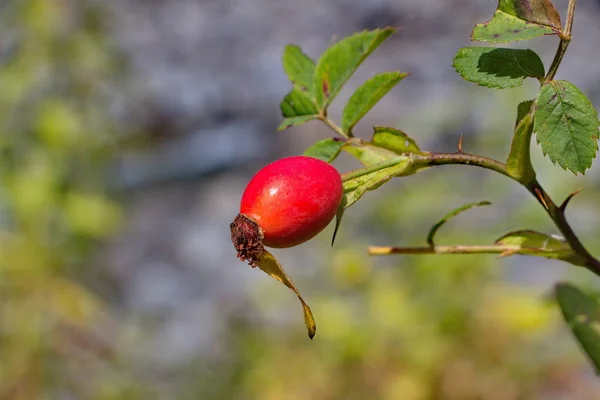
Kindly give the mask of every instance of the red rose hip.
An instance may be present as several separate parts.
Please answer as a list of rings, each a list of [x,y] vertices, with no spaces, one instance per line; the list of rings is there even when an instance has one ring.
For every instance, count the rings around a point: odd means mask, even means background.
[[[278,160],[264,167],[251,179],[242,196],[240,212],[231,225],[232,241],[241,260],[248,260],[253,267],[263,251],[263,246],[279,248],[293,247],[314,237],[331,222],[342,199],[343,191],[341,176],[337,170],[327,163],[315,158],[303,156],[295,156]]]

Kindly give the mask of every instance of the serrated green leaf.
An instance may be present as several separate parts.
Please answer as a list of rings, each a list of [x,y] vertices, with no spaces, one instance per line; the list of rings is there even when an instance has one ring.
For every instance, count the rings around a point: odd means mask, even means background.
[[[487,201],[478,202],[467,204],[455,209],[447,214],[431,228],[429,232],[426,240],[429,245],[432,246],[434,245],[434,238],[436,234],[443,225],[449,220],[453,218],[463,212],[475,207],[490,205],[493,203]]]
[[[307,122],[318,118],[318,115],[301,115],[303,116],[299,116],[287,118],[286,117],[278,127],[277,130],[279,131],[287,129],[293,126],[298,126],[303,124]]]
[[[315,68],[315,62],[303,52],[299,46],[293,45],[287,45],[284,50],[283,57],[283,67],[289,79],[296,88],[312,96],[313,90],[313,79]]]
[[[558,31],[549,26],[532,23],[500,10],[497,10],[491,20],[485,23],[476,25],[473,30],[471,36],[472,40],[493,43],[504,43],[525,40],[529,40],[540,36],[547,35],[557,34]]]
[[[567,283],[558,283],[555,288],[556,299],[566,322],[575,336],[581,348],[587,355],[594,367],[596,374],[600,374],[600,306],[597,300],[586,294],[576,287]]]
[[[386,28],[360,32],[343,39],[332,46],[325,51],[317,63],[314,77],[313,96],[316,100],[319,110],[324,110],[334,99],[344,85],[364,60],[386,39],[396,30],[393,28]]]
[[[396,155],[393,160],[396,160],[394,164],[388,167],[351,179],[344,179],[344,175],[342,175],[344,182],[344,194],[345,208],[348,208],[361,198],[367,191],[376,189],[394,177],[411,175],[417,171],[412,168],[411,158]]]
[[[341,150],[341,148],[345,145],[345,141],[338,140],[331,138],[326,139],[322,140],[315,143],[306,150],[303,155],[312,157],[317,158],[329,163],[333,161],[339,154]]]
[[[295,293],[301,303],[303,310],[304,318],[309,337],[312,339],[316,332],[316,324],[311,310],[307,303],[305,302],[300,293],[291,280],[281,265],[271,253],[266,250],[264,250],[257,263],[258,267],[270,276],[282,283]]]
[[[384,96],[408,74],[399,72],[384,72],[376,75],[365,82],[353,93],[343,111],[342,120],[342,130],[347,134],[351,133],[352,129],[369,110]]]
[[[549,157],[551,161],[560,165],[563,169],[567,169],[575,173],[584,173],[590,167],[598,149],[598,114],[591,102],[579,89],[569,82],[563,81],[552,81],[545,84],[538,93],[534,123],[534,131],[537,137],[537,142],[541,145],[543,153]]]
[[[375,146],[390,150],[397,154],[410,153],[422,153],[417,143],[404,132],[395,128],[382,126],[374,126],[374,133],[371,142]]]
[[[283,116],[287,118],[314,115],[318,114],[317,108],[313,101],[303,92],[296,88],[293,88],[284,98],[280,104],[280,108]]]
[[[551,27],[557,30],[561,30],[561,22],[559,14],[551,1],[552,0],[500,0],[499,3],[498,9],[508,14],[528,22]]]
[[[522,85],[525,78],[529,77],[541,79],[545,75],[543,63],[537,54],[531,50],[485,47],[466,47],[459,50],[454,59],[453,65],[458,73],[466,80],[470,81],[482,86],[497,88],[513,88]]]
[[[530,148],[531,138],[533,131],[533,122],[532,109],[533,101],[529,100],[519,104],[517,115],[517,123],[512,140],[510,152],[506,161],[507,171],[511,177],[526,185],[535,179],[536,174],[531,163],[530,154]]]
[[[507,233],[494,242],[498,245],[506,245],[517,246],[516,250],[504,255],[518,254],[545,257],[562,260],[577,265],[584,265],[585,260],[581,260],[564,239],[557,236],[553,236],[531,230],[516,230]]]

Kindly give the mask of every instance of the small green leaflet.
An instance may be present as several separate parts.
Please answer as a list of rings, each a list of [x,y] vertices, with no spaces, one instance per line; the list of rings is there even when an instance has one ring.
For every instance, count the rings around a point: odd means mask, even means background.
[[[529,40],[540,36],[556,34],[559,32],[549,26],[532,23],[512,15],[500,10],[497,10],[491,20],[485,23],[476,25],[473,30],[471,36],[471,40],[493,43],[504,43],[525,40]]]
[[[315,64],[313,60],[304,53],[302,51],[300,47],[295,45],[287,45],[284,50],[283,57],[283,68],[295,88],[308,93],[312,96],[313,90],[313,79],[315,68]]]
[[[371,142],[373,145],[393,151],[397,154],[410,153],[422,153],[416,142],[401,130],[395,128],[382,126],[374,126],[374,133]]]
[[[303,92],[297,88],[293,88],[284,98],[280,104],[280,107],[282,114],[285,118],[278,128],[278,130],[283,130],[296,125],[300,125],[308,121],[318,118],[318,111],[313,101],[309,98],[305,92]]]
[[[361,85],[351,96],[343,111],[342,120],[342,130],[346,133],[350,135],[353,128],[368,111],[384,96],[405,77],[409,74],[405,73],[397,72],[384,72],[376,75]]]
[[[590,167],[598,149],[598,113],[590,101],[579,89],[569,82],[559,80],[549,82],[542,87],[538,94],[536,101],[536,108],[534,123],[534,132],[544,154],[548,156],[553,163],[558,163],[563,169],[567,169],[575,173],[584,173]]]
[[[515,230],[507,233],[495,241],[496,245],[508,245],[517,246],[516,250],[507,252],[504,256],[516,254],[545,257],[562,260],[577,265],[583,265],[577,256],[565,240],[556,236],[552,236],[532,230]]]
[[[322,140],[315,143],[306,150],[303,155],[306,156],[317,158],[329,163],[333,161],[339,154],[342,148],[345,144],[345,142],[341,140],[337,140],[332,138],[329,138]]]
[[[280,108],[283,116],[287,118],[292,117],[312,115],[318,114],[318,110],[312,100],[304,93],[296,88],[294,88],[286,95],[280,104]]]
[[[426,241],[430,246],[434,246],[434,238],[436,234],[443,225],[449,220],[453,218],[459,214],[472,208],[482,206],[491,205],[492,203],[488,201],[480,201],[482,202],[477,202],[464,205],[450,212],[446,215],[438,222],[432,227],[428,234]]]
[[[507,167],[507,172],[514,178],[525,185],[529,184],[535,177],[535,171],[531,163],[530,154],[530,148],[531,138],[533,131],[533,116],[531,112],[533,101],[529,100],[519,104],[517,115],[517,122],[512,141],[509,155],[506,162]]]
[[[344,85],[364,60],[386,39],[395,31],[394,27],[357,33],[341,40],[326,50],[319,59],[316,66],[314,77],[313,95],[319,110],[324,110],[334,99]]]
[[[531,50],[485,47],[466,47],[459,50],[454,58],[453,65],[458,73],[466,80],[470,81],[482,86],[497,88],[513,88],[522,85],[526,77],[542,79],[545,73],[543,63],[537,54]]]
[[[558,283],[555,288],[556,299],[566,322],[577,339],[578,343],[589,358],[594,367],[596,374],[600,375],[600,306],[597,300],[586,294],[573,285],[566,283]]]

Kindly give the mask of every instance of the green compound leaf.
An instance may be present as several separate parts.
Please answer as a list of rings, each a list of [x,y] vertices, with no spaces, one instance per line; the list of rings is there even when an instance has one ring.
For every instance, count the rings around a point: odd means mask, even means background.
[[[596,374],[600,374],[600,306],[597,300],[586,294],[576,287],[567,283],[558,283],[555,288],[556,299],[566,322],[575,336],[581,348],[587,355],[594,367]]]
[[[482,86],[497,88],[513,88],[522,85],[526,77],[542,79],[545,75],[543,63],[537,54],[531,50],[485,47],[466,47],[459,50],[454,59],[453,65],[458,73],[466,80],[470,81]]]
[[[515,246],[514,250],[511,250],[501,255],[505,256],[517,254],[543,257],[562,260],[578,266],[584,265],[584,260],[580,260],[576,253],[572,250],[568,243],[561,237],[550,235],[531,230],[516,230],[507,233],[495,241],[495,244],[502,245]]]
[[[530,154],[530,148],[531,138],[533,131],[533,117],[532,113],[533,99],[519,104],[517,115],[517,124],[514,133],[509,155],[506,162],[507,168],[507,172],[514,178],[525,185],[531,182],[536,176],[535,171],[531,163]]]
[[[374,126],[374,133],[371,142],[374,145],[381,148],[387,149],[397,154],[410,153],[422,153],[417,143],[404,132],[395,128],[382,126]]]
[[[324,110],[334,99],[344,85],[364,60],[386,39],[395,31],[394,27],[357,33],[341,40],[326,50],[320,58],[316,66],[314,78],[313,95],[319,110]]]
[[[284,50],[283,57],[283,68],[295,88],[308,93],[312,96],[313,90],[313,79],[315,68],[315,62],[303,52],[299,46],[293,45],[287,45]]]
[[[494,14],[491,20],[485,23],[476,25],[473,30],[471,36],[471,40],[493,43],[503,43],[533,39],[540,36],[557,34],[560,30],[548,25],[540,24],[528,21],[519,17],[498,9]]]
[[[450,212],[446,215],[438,222],[432,227],[428,234],[426,241],[430,246],[434,246],[434,238],[436,234],[439,230],[445,223],[459,214],[472,208],[482,206],[491,205],[492,203],[488,201],[482,201],[464,205]]]
[[[384,96],[405,77],[409,74],[406,73],[396,72],[384,72],[376,75],[361,85],[353,94],[350,98],[343,111],[342,120],[342,129],[345,133],[350,134],[353,128],[368,111]]]
[[[536,101],[536,108],[534,123],[534,131],[537,136],[537,142],[541,145],[543,153],[549,157],[551,161],[560,165],[563,169],[567,169],[575,173],[584,173],[590,167],[598,149],[598,113],[588,98],[574,85],[565,81],[551,81],[544,85],[539,92]]]
[[[348,208],[361,198],[367,191],[376,189],[394,177],[413,175],[416,171],[412,166],[411,158],[407,156],[396,156],[383,162],[388,166],[358,177],[349,179],[350,174],[356,173],[358,171],[352,171],[342,175],[344,190],[344,199],[345,203],[344,207]]]
[[[342,141],[331,138],[328,138],[315,143],[306,150],[303,155],[306,156],[317,158],[329,163],[333,161],[339,154],[342,148],[346,144]]]

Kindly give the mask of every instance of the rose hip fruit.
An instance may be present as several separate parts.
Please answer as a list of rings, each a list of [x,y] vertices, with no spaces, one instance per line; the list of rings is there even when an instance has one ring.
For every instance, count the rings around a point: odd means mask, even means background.
[[[331,222],[342,199],[343,191],[341,176],[337,170],[327,163],[315,158],[303,156],[295,156],[278,160],[264,167],[251,179],[242,196],[240,211],[230,226],[232,241],[242,261],[247,260],[254,267],[265,246],[277,248],[293,247],[307,241],[317,235]]]

